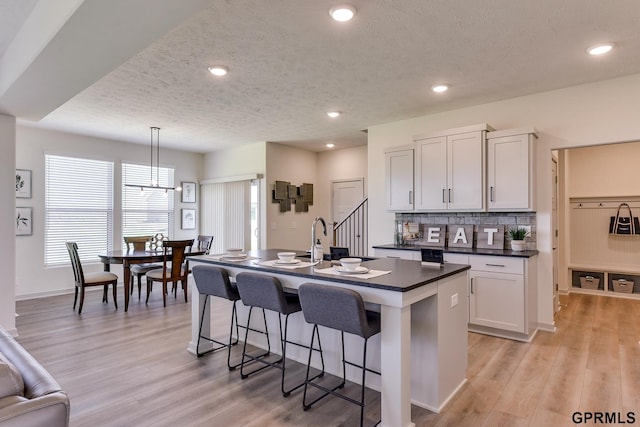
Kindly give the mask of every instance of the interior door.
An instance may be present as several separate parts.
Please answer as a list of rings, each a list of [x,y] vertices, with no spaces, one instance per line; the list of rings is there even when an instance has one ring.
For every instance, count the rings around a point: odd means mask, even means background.
[[[332,195],[333,217],[333,222],[339,223],[345,218],[347,214],[363,200],[364,196],[364,178],[357,178],[359,179],[341,180],[332,182]]]

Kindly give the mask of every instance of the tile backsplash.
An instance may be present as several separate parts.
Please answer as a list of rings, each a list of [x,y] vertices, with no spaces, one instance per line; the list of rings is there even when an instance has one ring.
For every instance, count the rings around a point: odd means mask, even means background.
[[[402,230],[402,227],[398,227],[398,224],[413,223],[435,225],[474,225],[474,235],[476,234],[478,225],[505,225],[505,230],[504,244],[506,249],[510,247],[510,238],[508,234],[508,230],[520,226],[530,226],[531,230],[530,235],[526,240],[527,244],[527,249],[536,249],[536,212],[465,212],[463,213],[396,213],[395,218],[396,230]],[[395,244],[412,244],[402,240],[402,235],[395,231]]]

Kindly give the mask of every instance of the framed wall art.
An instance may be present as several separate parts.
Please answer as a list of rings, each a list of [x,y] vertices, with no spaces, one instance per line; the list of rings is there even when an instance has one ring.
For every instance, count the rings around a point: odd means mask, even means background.
[[[16,169],[16,198],[32,198],[32,170]]]
[[[16,233],[15,231],[16,236],[25,235],[32,235],[33,230],[32,229],[32,207],[16,207]]]
[[[191,230],[195,229],[196,209],[181,209],[181,229],[186,230]]]
[[[182,203],[196,203],[196,182],[181,182],[182,192],[182,200],[181,198]]]

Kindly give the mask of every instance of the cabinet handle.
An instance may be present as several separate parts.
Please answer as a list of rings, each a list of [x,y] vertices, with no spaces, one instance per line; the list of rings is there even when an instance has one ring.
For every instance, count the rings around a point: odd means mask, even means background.
[[[474,294],[473,281],[475,279],[471,278],[470,281],[470,293],[473,294]]]
[[[492,185],[490,188],[490,201],[493,202],[494,200],[493,192],[494,188]]]
[[[451,203],[452,201],[451,194],[451,190],[449,187],[448,192],[448,202]]]
[[[409,204],[412,204],[412,199],[413,201],[412,194],[412,190],[409,190]]]
[[[500,267],[504,268],[505,266],[506,265],[494,264],[485,264],[486,266],[495,267]]]
[[[445,190],[443,187],[442,192],[442,202],[445,203],[446,203],[445,196]]]

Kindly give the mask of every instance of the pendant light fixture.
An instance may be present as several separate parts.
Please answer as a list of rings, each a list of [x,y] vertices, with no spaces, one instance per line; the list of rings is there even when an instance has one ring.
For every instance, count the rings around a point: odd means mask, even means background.
[[[142,192],[145,188],[164,190],[166,194],[170,190],[181,191],[180,187],[176,188],[167,186],[160,186],[159,181],[160,181],[159,174],[159,153],[160,149],[159,144],[159,137],[160,127],[150,127],[151,138],[150,155],[150,185],[126,184],[124,186],[139,188]]]

